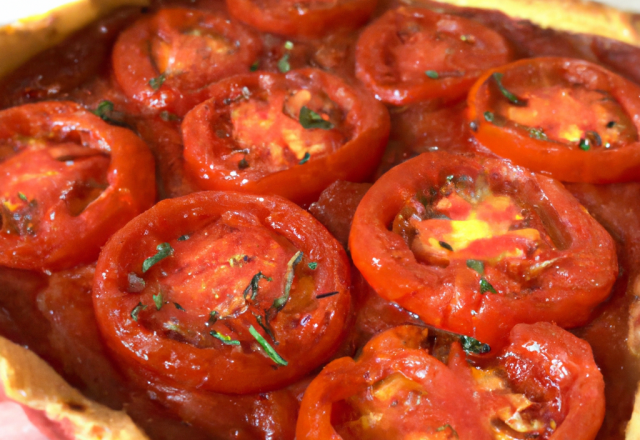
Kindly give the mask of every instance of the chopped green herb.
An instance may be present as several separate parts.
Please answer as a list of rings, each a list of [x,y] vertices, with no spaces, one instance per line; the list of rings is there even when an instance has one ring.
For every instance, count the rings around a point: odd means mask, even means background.
[[[590,149],[591,145],[591,144],[590,140],[585,138],[581,138],[579,142],[579,148],[584,151],[588,151]]]
[[[137,322],[138,321],[139,313],[143,310],[147,308],[148,307],[140,302],[133,308],[133,310],[131,312],[131,318],[135,321]]]
[[[27,197],[24,193],[20,192],[18,192],[18,198],[22,200],[23,201],[28,202],[28,198]]]
[[[476,339],[472,337],[461,335],[459,339],[463,349],[465,352],[473,354],[483,354],[487,353],[491,350],[490,345],[482,343]]]
[[[494,72],[492,76],[496,83],[499,89],[503,96],[509,100],[513,105],[523,106],[527,104],[526,100],[519,98],[513,93],[506,89],[502,82],[503,74],[499,72]]]
[[[616,122],[615,121],[611,121],[606,124],[607,129],[608,128],[613,128],[616,124]]]
[[[177,310],[184,311],[186,311],[181,305],[176,302],[173,302],[173,303]]]
[[[467,267],[475,271],[481,275],[484,275],[484,269],[485,271],[484,263],[483,261],[470,259],[466,262]]]
[[[316,299],[321,299],[329,297],[336,295],[340,293],[339,291],[335,291],[331,292],[320,294],[316,296]]]
[[[276,364],[283,366],[287,366],[288,362],[281,357],[275,350],[252,325],[249,327],[249,331],[266,353]]]
[[[450,251],[453,251],[453,249],[451,245],[443,241],[440,241],[438,242],[441,247]]]
[[[214,330],[213,330],[209,332],[211,336],[219,340],[224,344],[227,345],[231,345],[235,346],[240,345],[240,341],[231,339],[231,337],[222,334]]]
[[[248,168],[249,166],[249,164],[245,157],[243,157],[238,163],[238,168],[242,170]]]
[[[459,437],[457,432],[450,424],[446,424],[436,429],[436,432],[441,432],[446,430],[450,430],[454,436],[454,437],[458,439]]]
[[[144,290],[146,284],[144,280],[136,274],[132,272],[128,274],[128,292],[134,293],[138,293]]]
[[[493,286],[483,277],[480,281],[480,293],[483,294],[489,292],[493,294],[497,294],[497,292]]]
[[[284,48],[287,50],[291,50],[295,47],[294,46],[293,42],[289,41],[286,41],[284,44]]]
[[[249,70],[252,72],[254,72],[258,70],[259,68],[259,60],[257,60],[250,66]]]
[[[531,138],[545,141],[549,139],[543,129],[539,128],[529,128],[529,134]]]
[[[311,157],[309,152],[306,152],[302,159],[299,162],[300,165],[305,164],[310,158]]]
[[[308,263],[308,265],[309,269],[314,270],[316,270],[318,266],[318,263],[316,262],[312,262]]]
[[[430,78],[433,79],[438,79],[439,77],[439,73],[433,70],[427,70],[426,72],[425,70],[425,75]]]
[[[454,180],[455,176],[453,175],[449,175],[446,177],[446,181],[448,182],[452,182]]]
[[[93,113],[99,117],[104,120],[108,120],[108,114],[112,112],[114,109],[114,104],[110,101],[106,100],[102,100],[104,101],[101,101],[93,112]]]
[[[334,128],[334,125],[329,121],[323,119],[319,114],[307,107],[303,106],[300,111],[299,116],[299,121],[302,126],[306,129],[315,129],[315,128],[327,130]]]
[[[289,61],[289,54],[287,53],[282,56],[278,62],[278,68],[281,73],[286,73],[290,71],[291,67]]]
[[[164,303],[162,292],[160,292],[156,295],[153,295],[152,297],[155,304],[157,310],[159,311],[163,307]]]
[[[275,337],[271,328],[267,320],[261,316],[256,314],[253,315],[256,319],[256,320],[259,325],[265,332],[276,345],[277,343]]]
[[[160,114],[160,118],[165,121],[169,122],[170,121],[178,121],[180,118],[176,115],[167,111],[162,111]]]
[[[164,73],[163,73],[157,77],[153,78],[149,80],[149,86],[155,91],[157,91],[163,84],[166,79],[166,77]]]
[[[165,258],[166,258],[173,254],[174,250],[168,243],[162,243],[157,246],[157,253],[153,256],[146,259],[143,263],[142,268],[142,272],[145,273],[154,265]]]
[[[484,119],[488,122],[493,122],[495,118],[493,113],[489,111],[485,111],[487,112],[484,112]]]
[[[261,273],[263,272],[259,272],[253,276],[249,284],[244,291],[244,298],[254,301],[258,293],[259,287],[259,279],[265,279],[270,282],[272,281],[272,278],[266,276]]]
[[[275,299],[273,303],[272,308],[277,312],[283,309],[289,299],[291,287],[293,282],[295,271],[295,267],[299,264],[303,257],[303,253],[299,250],[289,261],[287,267],[287,271],[285,277],[285,286],[283,295],[280,297]]]
[[[209,326],[213,325],[217,322],[218,318],[218,312],[214,310],[215,311],[211,311],[208,319],[206,324]]]
[[[185,235],[180,236],[177,240],[180,241],[184,241],[189,240],[190,236],[185,234]]]

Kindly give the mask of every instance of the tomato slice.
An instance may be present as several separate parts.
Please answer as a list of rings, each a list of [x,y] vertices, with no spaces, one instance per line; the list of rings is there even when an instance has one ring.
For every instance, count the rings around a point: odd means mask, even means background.
[[[378,294],[420,316],[426,323],[471,336],[491,345],[501,346],[510,328],[521,322],[553,321],[566,328],[586,324],[593,308],[608,296],[618,270],[614,243],[611,237],[557,181],[534,174],[498,159],[464,157],[441,152],[423,154],[396,167],[380,178],[362,200],[356,212],[350,237],[350,247],[354,263]]]
[[[265,194],[277,194],[299,203],[315,201],[321,191],[336,180],[362,181],[371,175],[381,156],[389,133],[389,118],[387,110],[367,93],[351,87],[335,76],[313,69],[301,69],[282,75],[261,72],[220,81],[209,89],[211,98],[197,106],[185,117],[182,127],[186,169],[202,189],[235,190]]]
[[[182,116],[192,107],[206,98],[201,89],[211,83],[235,74],[246,73],[259,55],[262,47],[260,39],[242,25],[229,20],[223,13],[206,12],[182,8],[165,8],[153,15],[139,20],[121,34],[113,50],[113,66],[116,80],[128,97],[153,110],[171,112]]]
[[[373,12],[377,2],[376,0],[226,0],[228,9],[232,16],[262,31],[289,36],[314,38],[324,36],[331,32],[338,30],[354,30],[366,23]]]
[[[0,265],[26,269],[60,269],[95,260],[101,247],[112,233],[152,204],[155,199],[153,159],[145,144],[129,130],[109,125],[77,104],[66,102],[44,102],[16,107],[0,112],[0,221],[2,238],[0,242]]]
[[[379,334],[366,345],[357,361],[346,357],[333,361],[312,381],[305,393],[296,430],[297,438],[314,439],[438,439],[531,438],[548,439],[573,438],[587,440],[595,437],[604,415],[604,383],[588,344],[552,324],[540,323],[532,325],[518,325],[511,332],[510,343],[499,357],[488,360],[467,358],[458,342],[452,344],[447,366],[425,351],[427,331],[414,326],[401,326]]]
[[[636,180],[640,177],[640,143],[638,137],[640,124],[635,116],[640,113],[640,87],[601,67],[585,61],[560,58],[539,58],[519,61],[487,72],[476,82],[469,94],[469,118],[476,126],[475,138],[497,154],[536,171],[569,182],[607,183]]]
[[[438,98],[453,100],[460,98],[466,93],[475,81],[486,69],[507,63],[513,56],[505,39],[498,33],[476,22],[456,16],[442,14],[422,8],[401,7],[387,12],[378,20],[364,30],[359,39],[356,51],[356,76],[383,102],[400,105]]]
[[[342,341],[350,306],[348,261],[342,248],[315,219],[292,203],[278,197],[203,192],[161,202],[116,233],[104,249],[98,262],[93,294],[98,322],[108,343],[129,374],[136,378],[140,369],[152,372],[152,377],[186,387],[225,393],[250,393],[276,389],[297,380],[328,359]]]

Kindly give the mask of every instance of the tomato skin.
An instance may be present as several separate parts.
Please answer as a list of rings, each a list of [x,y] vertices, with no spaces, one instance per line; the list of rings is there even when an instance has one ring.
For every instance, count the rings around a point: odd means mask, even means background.
[[[340,0],[327,7],[321,5],[314,8],[313,1],[301,2],[270,0],[226,0],[227,8],[232,16],[262,31],[288,36],[314,38],[323,36],[334,30],[354,30],[366,23],[376,6],[377,0]],[[313,4],[305,8],[305,3]]]
[[[441,424],[432,427],[433,431],[446,423],[453,427],[461,439],[488,439],[492,438],[486,425],[481,422],[480,413],[475,407],[471,391],[451,370],[428,354],[426,350],[420,349],[420,341],[426,337],[426,331],[414,326],[400,326],[379,334],[368,343],[357,362],[350,358],[340,358],[327,365],[308,387],[302,401],[296,431],[296,437],[312,440],[321,439],[339,440],[343,438],[336,431],[332,424],[332,406],[337,402],[345,400],[395,372],[400,372],[409,379],[418,383],[426,390],[426,396],[434,407],[434,418],[441,420]]]
[[[356,76],[362,82],[383,102],[396,105],[403,105],[438,98],[448,101],[462,98],[485,69],[507,63],[513,56],[511,50],[506,41],[501,35],[476,22],[452,15],[445,15],[421,8],[402,7],[388,12],[377,21],[365,28],[358,41],[356,51]],[[405,32],[413,32],[409,26],[416,23],[427,28],[422,32],[414,32],[421,38],[429,38],[434,45],[433,53],[422,53],[419,49],[402,51],[404,44],[401,35],[404,26],[410,28]],[[440,33],[452,35],[450,44],[458,45],[453,49],[459,52],[452,55],[445,54],[445,47],[436,47]],[[479,43],[473,44],[460,41],[467,34],[471,34]],[[432,78],[427,75],[428,70],[437,73],[437,78]]]
[[[252,32],[236,22],[230,21],[223,13],[212,13],[182,8],[167,8],[159,11],[151,17],[144,17],[122,33],[114,47],[112,58],[116,80],[127,96],[152,111],[168,111],[182,116],[195,105],[206,98],[203,89],[206,85],[231,75],[245,73],[260,54],[262,47],[261,41]],[[184,30],[205,33],[210,30],[221,40],[233,47],[213,60],[208,60],[213,49],[207,46],[209,39],[196,34],[191,36]],[[159,71],[160,67],[155,50],[167,58],[167,70]],[[172,63],[185,63],[185,73],[181,72],[178,65],[176,73],[171,72]],[[196,44],[199,38],[205,47],[201,47]],[[176,50],[175,54],[163,52]],[[160,47],[154,50],[155,45]]]
[[[603,420],[605,412],[604,383],[603,377],[593,358],[593,352],[587,342],[549,323],[540,322],[532,325],[520,324],[515,326],[509,335],[510,344],[501,356],[500,363],[505,366],[510,381],[516,390],[549,401],[556,399],[562,403],[554,403],[555,409],[565,417],[549,440],[570,438],[595,439]]]
[[[105,247],[98,262],[93,293],[98,323],[116,358],[131,377],[144,374],[187,389],[197,388],[206,391],[244,394],[272,390],[291,383],[307,374],[331,356],[343,339],[350,306],[349,285],[349,268],[343,248],[310,215],[292,203],[275,196],[259,196],[230,193],[203,192],[161,202],[116,233]],[[128,275],[139,271],[143,261],[155,252],[157,243],[174,241],[183,234],[190,234],[219,219],[226,213],[260,219],[260,228],[279,235],[304,253],[304,257],[319,264],[313,272],[313,296],[335,291],[340,293],[321,299],[310,298],[307,305],[307,288],[293,286],[290,299],[272,322],[279,344],[274,347],[280,355],[289,362],[288,366],[275,368],[272,360],[256,351],[243,352],[240,347],[222,346],[218,349],[202,348],[166,337],[164,333],[149,329],[131,317],[132,311],[143,297],[137,294],[127,293]],[[254,343],[255,339],[238,334],[240,339]],[[311,272],[303,261],[301,271]],[[233,323],[245,318],[242,313]],[[154,316],[151,307],[147,313]]]
[[[260,72],[243,76],[237,76],[220,82],[210,88],[211,98],[194,108],[185,118],[182,127],[185,148],[184,153],[186,171],[202,189],[239,191],[263,194],[277,194],[298,203],[309,203],[317,199],[322,190],[337,180],[362,181],[369,177],[377,165],[384,149],[390,128],[388,111],[366,92],[348,85],[339,78],[315,69],[300,69],[283,75]],[[264,91],[268,94],[292,89],[322,91],[344,112],[343,128],[338,130],[348,140],[333,150],[317,156],[312,155],[307,162],[271,173],[251,167],[244,169],[236,166],[237,160],[231,168],[220,159],[234,149],[235,141],[218,135],[214,125],[224,122],[229,114],[228,101],[240,96],[244,87],[252,96]],[[247,145],[251,150],[255,145]]]
[[[472,336],[496,348],[502,346],[510,329],[519,322],[553,321],[564,327],[573,327],[587,323],[592,309],[608,296],[618,270],[614,243],[610,236],[558,182],[513,166],[507,162],[488,158],[470,158],[442,153],[425,153],[396,167],[380,178],[362,200],[355,215],[350,240],[350,247],[354,263],[378,294],[419,315],[422,320],[431,325]],[[558,245],[540,255],[540,261],[555,261],[533,278],[535,289],[524,283],[520,294],[483,294],[479,291],[477,274],[464,264],[452,263],[446,267],[420,263],[403,238],[388,228],[407,200],[422,190],[442,187],[446,175],[469,175],[473,181],[480,175],[487,176],[490,187],[507,192],[526,206],[538,206]]]
[[[39,207],[48,207],[40,219],[40,225],[34,235],[4,234],[0,246],[0,265],[17,268],[58,270],[93,261],[107,238],[130,219],[151,206],[155,197],[153,159],[145,144],[129,130],[109,125],[77,104],[66,102],[44,102],[11,108],[0,113],[0,138],[10,143],[14,137],[22,136],[28,138],[57,140],[61,142],[73,142],[74,136],[78,137],[93,150],[109,156],[110,161],[106,172],[108,187],[78,215],[72,215],[63,199],[37,200],[38,188],[31,188]],[[0,162],[1,177],[9,182],[17,177],[12,175],[11,169],[3,169]],[[19,160],[22,153],[19,153],[3,163]],[[19,182],[15,181],[12,185],[19,189]],[[2,194],[3,198],[14,194]]]
[[[563,72],[563,77],[573,84],[586,85],[588,89],[595,89],[609,93],[622,107],[631,118],[636,131],[640,131],[640,121],[637,116],[640,112],[640,87],[601,67],[585,61],[562,58],[540,58],[523,60],[485,72],[474,85],[469,94],[469,120],[475,122],[478,130],[473,134],[478,141],[498,155],[509,159],[536,172],[548,175],[566,182],[582,182],[603,184],[638,180],[640,173],[640,143],[637,139],[618,148],[583,151],[576,148],[569,148],[562,143],[552,142],[533,138],[526,130],[507,126],[500,127],[485,120],[484,113],[493,110],[488,106],[489,94],[487,87],[489,80],[495,72],[504,73],[506,81],[510,72],[530,70],[544,72],[553,71]],[[524,73],[519,73],[517,81],[526,81],[529,77]]]

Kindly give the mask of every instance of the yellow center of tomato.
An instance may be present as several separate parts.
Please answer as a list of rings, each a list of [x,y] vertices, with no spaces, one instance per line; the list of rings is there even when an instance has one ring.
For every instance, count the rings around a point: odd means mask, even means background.
[[[233,105],[231,112],[231,120],[233,127],[233,136],[237,144],[238,152],[234,155],[236,161],[244,157],[247,167],[259,167],[270,172],[274,172],[289,168],[307,159],[326,154],[340,147],[344,141],[343,135],[336,129],[305,128],[299,121],[301,109],[306,106],[325,121],[330,121],[329,114],[334,111],[335,104],[316,95],[307,90],[302,89],[291,93],[279,92],[271,94],[267,100],[252,98],[241,101]]]
[[[585,150],[595,148],[611,148],[637,140],[637,132],[630,117],[613,97],[604,91],[590,90],[580,86],[555,85],[525,92],[518,96],[527,102],[525,106],[510,105],[502,100],[501,111],[507,119],[529,129],[532,137],[575,145]]]
[[[411,246],[417,259],[433,264],[447,264],[454,259],[477,259],[491,262],[506,258],[526,258],[531,249],[535,249],[540,241],[540,232],[534,228],[513,229],[514,224],[522,220],[521,209],[507,196],[488,195],[479,202],[474,204],[464,199],[454,192],[447,197],[440,199],[435,206],[436,211],[450,219],[433,219],[421,220],[413,217],[409,222],[415,229],[417,234]]]

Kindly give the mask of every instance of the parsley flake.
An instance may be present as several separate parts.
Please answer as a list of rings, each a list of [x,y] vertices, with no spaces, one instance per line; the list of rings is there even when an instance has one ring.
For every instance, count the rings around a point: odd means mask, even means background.
[[[222,334],[214,330],[213,330],[209,332],[211,336],[221,341],[223,344],[228,345],[236,346],[240,345],[240,341],[236,340],[234,340],[230,337]]]
[[[317,295],[316,298],[317,299],[321,299],[329,297],[336,295],[340,293],[339,291],[332,291],[334,292],[329,292]]]
[[[436,429],[436,432],[441,432],[446,430],[450,430],[455,438],[458,439],[459,439],[459,437],[457,432],[450,424],[446,424]]]
[[[488,353],[491,349],[489,345],[481,342],[474,338],[469,336],[461,335],[459,340],[461,344],[464,351],[471,354],[483,354]]]
[[[185,241],[189,240],[190,236],[186,234],[181,236],[176,240],[181,241]]]
[[[303,253],[299,250],[289,261],[287,267],[287,271],[285,277],[285,286],[283,294],[281,297],[275,299],[273,303],[272,308],[277,312],[283,309],[287,302],[289,298],[295,272],[295,267],[299,264],[303,257]]]
[[[484,119],[488,122],[493,122],[495,118],[493,113],[489,111],[485,111],[487,112],[484,112]]]
[[[283,366],[287,366],[288,362],[281,357],[275,350],[252,325],[249,327],[249,331],[263,349],[268,356],[278,365]]]
[[[246,157],[243,157],[238,163],[238,168],[241,170],[248,168],[250,166],[247,160],[246,161]]]
[[[157,253],[153,256],[146,259],[143,263],[142,268],[142,272],[145,273],[153,266],[160,261],[172,255],[174,251],[172,247],[167,243],[162,243],[157,246]]]
[[[218,318],[218,312],[214,310],[215,311],[211,311],[208,319],[206,325],[209,326],[213,325],[217,322]]]
[[[264,320],[263,317],[259,315],[255,314],[254,313],[254,317],[256,318],[256,320],[259,325],[276,345],[278,343],[277,342],[274,335],[272,330],[265,316]]]
[[[278,62],[278,68],[281,73],[286,73],[290,71],[291,67],[289,61],[289,54],[287,53],[282,56]]]
[[[141,302],[139,302],[133,309],[130,314],[132,319],[136,322],[138,321],[139,313],[143,310],[147,308],[147,305],[145,305]]]
[[[160,311],[164,304],[164,300],[163,297],[162,292],[160,292],[156,295],[153,295],[152,297],[157,310]]]
[[[114,104],[110,101],[106,100],[102,100],[104,101],[101,101],[93,112],[95,115],[106,121],[110,120],[109,119],[108,117],[109,113],[113,112],[114,108]]]
[[[591,145],[591,143],[589,139],[585,138],[581,138],[579,142],[579,148],[584,151],[588,151],[590,149]]]
[[[548,138],[546,134],[543,129],[539,128],[530,128],[528,129],[529,133],[529,136],[534,139],[543,140],[547,142]]]
[[[250,66],[249,70],[252,72],[254,72],[258,70],[259,68],[259,60],[257,60]]]
[[[180,118],[176,115],[167,111],[164,111],[160,112],[160,118],[163,120],[167,122],[171,122],[178,121]]]
[[[312,262],[308,263],[308,265],[309,269],[314,270],[316,270],[318,266],[318,263],[316,262]]]
[[[272,278],[266,276],[261,273],[263,272],[259,272],[253,276],[249,284],[244,291],[244,298],[254,301],[257,296],[259,288],[259,280],[264,279],[270,282],[272,281]]]
[[[27,197],[24,193],[20,192],[18,192],[18,198],[23,201],[28,202],[28,198]]]
[[[181,305],[176,302],[173,302],[174,305],[176,309],[182,311],[186,311]]]
[[[498,293],[494,287],[483,277],[480,281],[480,293],[483,294],[489,292],[493,294],[497,294]]]
[[[502,82],[503,77],[503,73],[496,72],[491,75],[498,87],[503,96],[511,103],[518,106],[523,106],[527,105],[527,100],[519,98],[505,87]]]
[[[299,121],[302,126],[306,129],[320,129],[329,130],[334,128],[334,125],[329,121],[323,119],[320,114],[319,114],[304,105],[300,110],[299,117]]]
[[[453,247],[449,244],[443,241],[440,241],[438,242],[440,246],[441,247],[448,250],[449,251],[453,251]]]
[[[299,162],[300,165],[304,164],[309,161],[310,157],[311,157],[309,152],[306,152],[302,159]]]
[[[157,77],[150,79],[148,83],[151,88],[155,91],[156,91],[162,86],[166,79],[166,75],[163,73]]]
[[[427,70],[426,72],[425,70],[425,75],[430,78],[433,79],[438,79],[439,77],[439,73],[433,70]]]
[[[485,268],[484,266],[484,262],[480,260],[476,260],[470,259],[466,262],[467,267],[475,271],[481,275],[485,274],[484,273]]]

